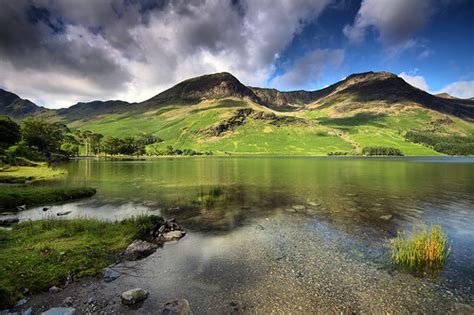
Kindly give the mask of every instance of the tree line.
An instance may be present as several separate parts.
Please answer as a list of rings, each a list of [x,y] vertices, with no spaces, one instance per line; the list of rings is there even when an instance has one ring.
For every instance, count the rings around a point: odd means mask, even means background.
[[[466,137],[455,135],[441,135],[428,132],[418,131],[412,130],[405,133],[405,139],[411,142],[419,143],[432,148],[436,151],[442,153],[450,155],[474,155],[474,137]]]

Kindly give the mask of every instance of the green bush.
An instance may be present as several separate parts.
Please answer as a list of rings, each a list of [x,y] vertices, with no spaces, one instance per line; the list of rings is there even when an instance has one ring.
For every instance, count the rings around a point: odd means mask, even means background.
[[[413,131],[408,131],[405,135],[405,139],[410,142],[419,143],[431,147],[438,152],[450,155],[474,155],[474,137],[466,137],[451,135],[443,135],[431,133],[420,131]]]
[[[396,148],[384,147],[364,147],[362,150],[362,154],[366,156],[403,156],[403,154],[400,150]]]

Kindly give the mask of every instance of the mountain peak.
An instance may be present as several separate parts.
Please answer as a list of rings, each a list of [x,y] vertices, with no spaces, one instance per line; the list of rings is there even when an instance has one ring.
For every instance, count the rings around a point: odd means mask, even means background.
[[[33,114],[41,111],[45,111],[46,109],[42,107],[38,106],[29,100],[20,98],[19,96],[11,92],[7,91],[3,89],[0,89],[0,114],[7,115],[16,118],[22,118]]]
[[[178,84],[148,100],[148,102],[184,101],[198,101],[204,99],[213,99],[230,97],[243,98],[249,99],[256,102],[258,98],[251,89],[244,85],[233,75],[227,72],[221,72],[219,73],[209,74],[188,79],[179,83]]]

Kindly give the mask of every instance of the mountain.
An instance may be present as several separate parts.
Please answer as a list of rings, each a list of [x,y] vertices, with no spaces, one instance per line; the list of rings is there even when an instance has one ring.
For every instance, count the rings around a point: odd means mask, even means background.
[[[98,115],[111,114],[125,112],[130,109],[132,104],[124,101],[117,100],[101,101],[97,100],[90,102],[81,102],[74,105],[70,107],[57,110],[56,113],[66,121],[72,121],[82,119],[89,117],[93,117]]]
[[[197,102],[206,99],[220,99],[229,97],[233,97],[251,100],[251,101],[258,102],[258,98],[252,90],[243,84],[231,74],[226,72],[205,75],[189,79],[182,82],[144,102],[147,103],[180,102]]]
[[[48,110],[46,108],[38,106],[32,102],[28,100],[20,98],[19,96],[13,93],[0,89],[0,114],[7,115],[16,119],[21,119],[27,116],[34,115]]]
[[[310,91],[280,91],[273,89],[246,86],[231,74],[225,72],[196,77],[183,81],[145,101],[137,103],[129,103],[122,101],[97,101],[76,104],[68,108],[56,110],[48,110],[36,106],[30,102],[30,114],[65,123],[70,127],[101,133],[106,136],[124,137],[151,134],[164,140],[147,148],[150,153],[158,152],[168,146],[199,151],[212,151],[217,154],[233,153],[242,154],[305,155],[325,155],[331,152],[343,152],[340,154],[353,154],[368,146],[380,146],[398,148],[406,155],[438,155],[446,153],[458,152],[459,146],[474,146],[474,101],[435,96],[412,86],[396,75],[386,72],[369,72],[350,75],[343,80],[320,90]],[[11,109],[5,105],[3,113]],[[25,117],[25,112],[15,117]]]

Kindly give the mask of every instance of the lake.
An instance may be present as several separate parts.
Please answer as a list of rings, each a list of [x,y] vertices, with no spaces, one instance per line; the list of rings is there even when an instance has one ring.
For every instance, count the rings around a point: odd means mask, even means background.
[[[61,211],[71,211],[70,217],[95,217],[108,220],[115,220],[143,213],[153,213],[176,218],[189,234],[176,244],[169,245],[141,263],[146,278],[120,278],[111,288],[135,282],[162,295],[151,299],[150,304],[179,293],[187,298],[196,312],[223,312],[233,307],[250,312],[265,312],[277,309],[300,312],[323,311],[367,311],[392,309],[411,311],[430,311],[435,304],[441,309],[454,300],[474,305],[474,158],[343,158],[229,157],[199,157],[195,158],[163,158],[151,160],[76,160],[62,166],[68,170],[68,176],[54,181],[55,185],[85,185],[97,188],[97,194],[91,198],[53,206],[49,212],[43,212],[40,207],[19,213],[22,219],[52,216]],[[418,278],[391,266],[389,239],[395,237],[398,230],[409,230],[424,223],[441,223],[450,238],[452,253],[439,277]]]

